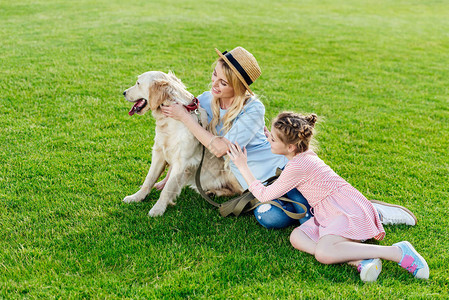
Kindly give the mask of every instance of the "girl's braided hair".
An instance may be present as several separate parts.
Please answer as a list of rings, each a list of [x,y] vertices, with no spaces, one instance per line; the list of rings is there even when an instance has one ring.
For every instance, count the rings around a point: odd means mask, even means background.
[[[317,114],[312,114],[305,116],[291,112],[283,112],[278,115],[274,120],[272,124],[272,128],[276,128],[280,134],[279,135],[279,139],[285,144],[294,144],[297,148],[297,153],[301,153],[308,150],[314,133],[314,127],[317,120]]]

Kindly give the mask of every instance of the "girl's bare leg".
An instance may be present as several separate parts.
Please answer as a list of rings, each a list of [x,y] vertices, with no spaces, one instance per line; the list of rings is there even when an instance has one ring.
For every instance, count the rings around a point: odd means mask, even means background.
[[[366,259],[377,258],[398,262],[402,259],[402,252],[400,248],[395,246],[382,246],[362,243],[339,236],[333,235],[328,235],[321,238],[317,244],[315,250],[315,258],[322,263],[327,264],[332,264],[348,262],[352,265],[356,265],[358,261]]]
[[[300,251],[308,253],[312,255],[315,255],[315,251],[317,244],[305,234],[298,226],[295,230],[293,230],[290,236],[290,241],[293,247]]]

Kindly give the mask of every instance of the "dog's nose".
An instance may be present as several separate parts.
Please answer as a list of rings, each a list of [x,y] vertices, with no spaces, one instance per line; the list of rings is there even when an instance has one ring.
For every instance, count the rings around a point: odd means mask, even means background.
[[[126,91],[125,92],[124,90],[123,95],[126,96]]]

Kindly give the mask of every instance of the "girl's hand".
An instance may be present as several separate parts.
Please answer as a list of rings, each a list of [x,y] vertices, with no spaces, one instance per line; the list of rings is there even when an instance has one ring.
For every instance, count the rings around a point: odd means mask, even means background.
[[[247,164],[247,153],[246,148],[241,149],[237,142],[236,144],[230,144],[230,148],[227,153],[230,158],[234,163],[237,167],[248,185],[249,186],[255,181],[257,180],[251,171]]]
[[[231,143],[229,147],[229,149],[227,153],[230,158],[239,169],[243,167],[247,166],[247,153],[246,148],[243,148],[243,152],[242,150],[238,144],[238,143],[233,144]]]
[[[163,114],[167,117],[169,117],[179,121],[183,122],[184,118],[189,117],[189,114],[185,108],[180,104],[176,103],[169,106],[161,106],[161,110]]]
[[[269,138],[269,137],[271,134],[267,127],[265,125],[264,127],[264,133],[267,138]]]

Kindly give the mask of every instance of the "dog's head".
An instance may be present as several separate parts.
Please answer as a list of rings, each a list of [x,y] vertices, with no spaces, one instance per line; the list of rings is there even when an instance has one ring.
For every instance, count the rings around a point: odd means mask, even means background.
[[[185,87],[179,79],[170,72],[169,74],[157,71],[151,71],[144,73],[139,76],[135,85],[125,90],[123,94],[126,100],[134,103],[134,105],[129,112],[129,115],[137,114],[141,115],[145,114],[148,110],[157,110],[162,105],[168,105],[176,99],[182,102],[182,99],[186,97],[186,92]]]

